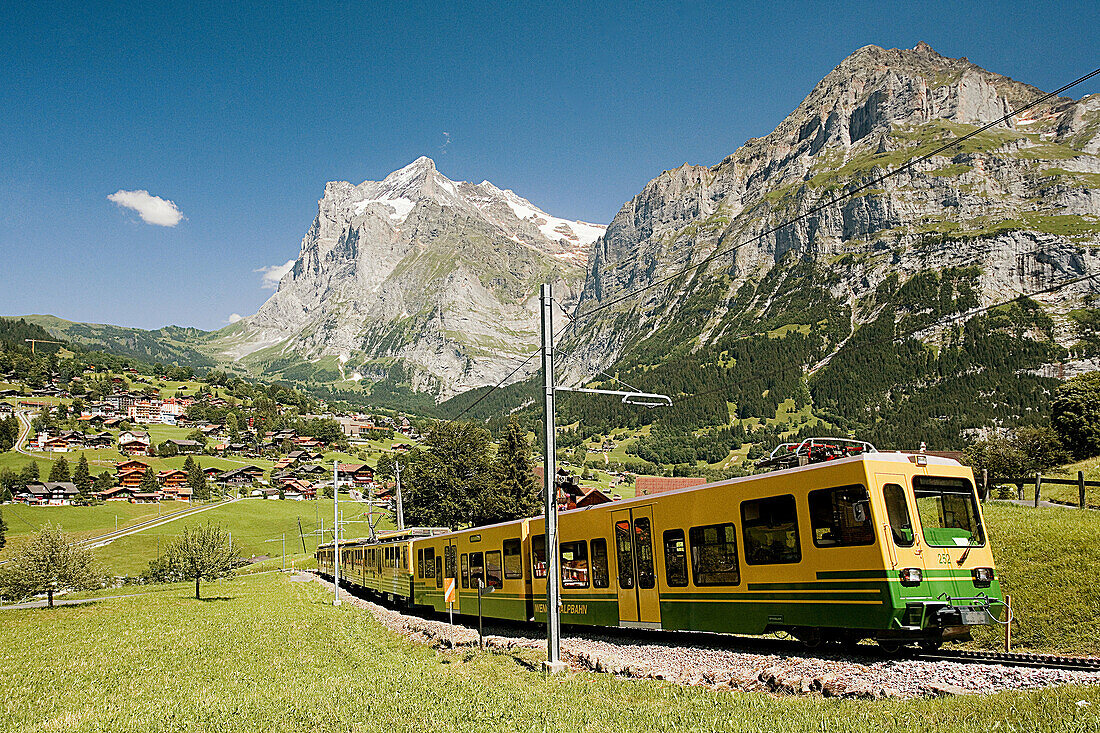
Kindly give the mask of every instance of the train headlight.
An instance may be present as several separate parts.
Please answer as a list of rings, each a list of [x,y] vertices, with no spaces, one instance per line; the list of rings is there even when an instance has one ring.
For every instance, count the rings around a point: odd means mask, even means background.
[[[985,567],[974,568],[972,572],[973,583],[977,587],[989,587],[993,578],[993,569]]]
[[[901,570],[900,574],[900,578],[903,585],[911,586],[921,584],[923,577],[922,572],[920,568],[906,568]]]

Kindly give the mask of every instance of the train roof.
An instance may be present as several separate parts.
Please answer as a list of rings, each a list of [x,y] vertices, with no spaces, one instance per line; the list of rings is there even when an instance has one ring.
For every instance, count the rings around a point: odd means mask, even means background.
[[[962,469],[963,464],[954,459],[926,454],[915,454],[896,452],[879,452],[875,451],[832,460],[741,477],[737,477],[663,492],[655,495],[644,495],[613,502],[613,506],[626,506],[653,501],[654,497],[688,493],[720,486],[726,486],[757,481],[767,477],[798,475],[833,466],[867,462],[906,464],[925,467],[940,466]],[[544,519],[543,514],[521,520],[514,520],[487,525],[456,530],[441,527],[408,529],[378,535],[378,540],[372,541],[368,538],[359,538],[340,542],[342,547],[369,545],[402,539],[396,536],[404,532],[408,539],[450,535],[469,532],[478,532],[512,524],[521,521],[538,521]],[[609,505],[605,503],[567,510],[559,510],[559,515],[579,513],[602,507],[606,509]],[[318,549],[331,548],[334,544],[330,542],[320,545]]]

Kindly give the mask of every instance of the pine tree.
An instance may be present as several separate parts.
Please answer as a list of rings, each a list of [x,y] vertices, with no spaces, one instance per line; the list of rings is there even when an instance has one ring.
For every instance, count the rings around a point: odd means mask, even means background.
[[[475,524],[481,525],[524,518],[536,514],[539,508],[538,487],[531,460],[531,451],[526,432],[514,415],[505,427],[501,438],[496,457],[491,468],[491,478],[485,485],[475,506]]]
[[[73,482],[79,492],[80,496],[86,498],[90,496],[93,482],[90,472],[89,465],[85,455],[82,453],[72,477]]]
[[[65,482],[70,481],[71,477],[69,465],[63,455],[52,466],[49,476],[48,481],[55,482]]]
[[[6,536],[7,526],[3,518],[2,510],[0,510],[0,549],[3,549],[6,543]]]
[[[210,498],[210,493],[204,472],[202,470],[201,465],[189,457],[190,468],[185,461],[185,467],[188,473],[187,482],[192,491],[192,498],[200,501],[204,501]]]
[[[19,484],[24,490],[28,483],[38,482],[40,477],[39,466],[36,461],[33,461],[22,468],[19,475]]]
[[[148,467],[142,477],[139,487],[140,493],[157,493],[160,489],[158,478],[156,473],[152,467]]]
[[[114,477],[108,472],[104,471],[96,477],[93,485],[93,489],[96,494],[111,488],[115,485]]]

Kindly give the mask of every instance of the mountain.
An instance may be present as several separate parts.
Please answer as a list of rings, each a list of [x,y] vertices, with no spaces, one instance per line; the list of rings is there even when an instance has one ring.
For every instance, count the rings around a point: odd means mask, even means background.
[[[732,418],[774,421],[795,414],[783,431],[851,430],[912,447],[925,438],[955,445],[969,429],[1037,420],[1056,378],[1098,365],[1100,312],[1091,307],[1100,287],[1094,279],[1056,287],[1080,275],[1100,272],[1100,98],[1055,98],[833,205],[820,206],[1043,95],[1040,90],[957,59],[945,58],[923,43],[910,50],[863,47],[839,64],[770,135],[749,141],[715,166],[686,165],[661,174],[622,207],[590,254],[587,276],[562,348],[574,357],[562,365],[565,380],[580,380],[607,369],[640,389],[670,393],[678,404],[663,417],[631,417],[619,407],[588,400],[564,416],[621,424],[640,419],[690,428],[726,426]],[[1053,286],[1054,291],[986,312],[979,309]]]
[[[423,156],[380,181],[329,183],[292,269],[283,277],[276,292],[256,313],[219,332],[211,347],[222,361],[239,361],[254,371],[285,378],[329,382],[366,379],[409,382],[416,389],[444,397],[501,379],[512,368],[514,358],[537,345],[539,317],[537,297],[540,283],[555,282],[568,309],[583,283],[588,247],[605,231],[603,226],[555,218],[509,190],[502,190],[487,181],[477,184],[451,181],[438,172],[433,161]]]
[[[175,364],[197,368],[210,368],[215,366],[215,361],[202,351],[211,333],[199,329],[171,326],[150,330],[112,325],[73,322],[50,315],[29,315],[21,317],[28,323],[41,327],[54,336],[89,349],[100,350],[153,363]]]

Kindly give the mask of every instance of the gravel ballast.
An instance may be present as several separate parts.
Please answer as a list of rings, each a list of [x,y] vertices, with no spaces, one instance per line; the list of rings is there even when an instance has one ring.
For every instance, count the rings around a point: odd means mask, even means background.
[[[1008,689],[1025,690],[1065,684],[1100,685],[1100,672],[1023,667],[1006,665],[908,659],[871,659],[840,654],[816,655],[810,652],[794,655],[704,646],[679,646],[666,642],[620,639],[595,630],[562,637],[562,656],[574,669],[609,673],[623,677],[666,680],[677,683],[723,689],[855,698],[903,698],[992,693]],[[409,614],[342,592],[343,602],[369,611],[387,628],[406,637],[441,649],[478,646],[477,628]],[[486,647],[504,650],[516,648],[545,649],[545,639],[510,632],[486,634]],[[315,576],[319,583],[331,590],[332,583]]]

